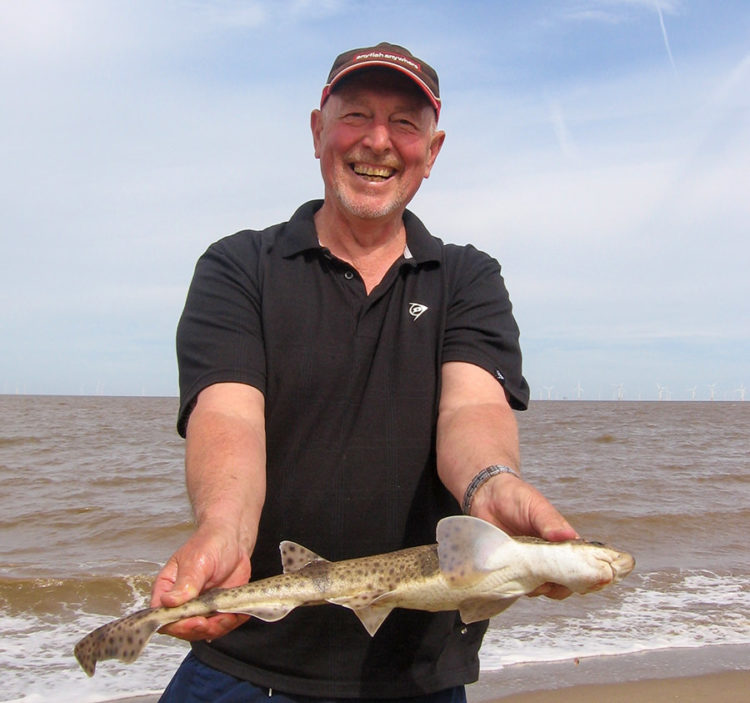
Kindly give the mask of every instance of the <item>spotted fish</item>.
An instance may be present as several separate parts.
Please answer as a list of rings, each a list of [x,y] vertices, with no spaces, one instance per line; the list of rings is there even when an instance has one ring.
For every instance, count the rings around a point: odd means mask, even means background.
[[[526,537],[512,538],[488,522],[465,516],[443,518],[437,525],[437,544],[415,547],[389,553],[335,562],[328,561],[300,545],[285,540],[280,546],[284,573],[231,589],[213,589],[177,607],[147,608],[99,627],[78,642],[74,654],[87,675],[93,676],[97,661],[116,658],[128,664],[137,658],[154,632],[161,626],[194,616],[205,616],[219,612],[247,614],[268,622],[278,621],[297,607],[331,603],[351,609],[372,637],[395,607],[435,612],[457,610],[465,624],[489,618],[508,608],[517,598],[548,582],[560,584],[582,595],[618,581],[634,568],[633,556],[595,542],[581,541],[552,542]]]

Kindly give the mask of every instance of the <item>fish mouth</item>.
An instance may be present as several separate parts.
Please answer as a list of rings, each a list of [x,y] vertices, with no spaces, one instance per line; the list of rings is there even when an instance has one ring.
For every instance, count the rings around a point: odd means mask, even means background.
[[[626,577],[632,571],[635,566],[635,559],[629,554],[625,553],[621,553],[611,562],[611,566],[613,574],[613,578],[612,582],[615,583]]]
[[[390,179],[398,170],[394,167],[383,165],[375,165],[358,162],[350,163],[351,170],[358,176],[370,182],[384,182]]]

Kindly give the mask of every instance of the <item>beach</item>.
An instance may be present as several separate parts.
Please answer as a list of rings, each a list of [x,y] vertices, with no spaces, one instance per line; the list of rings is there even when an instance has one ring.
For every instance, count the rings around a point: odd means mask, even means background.
[[[524,475],[557,505],[585,538],[607,542],[636,556],[635,572],[611,588],[558,602],[543,598],[523,598],[492,620],[480,652],[481,676],[468,690],[470,703],[493,701],[619,701],[709,701],[718,703],[750,699],[750,552],[747,548],[747,527],[750,523],[750,468],[747,451],[750,404],[739,402],[647,402],[543,401],[519,416]],[[3,675],[2,703],[100,703],[108,700],[155,702],[188,649],[183,642],[157,634],[134,664],[103,661],[92,679],[85,676],[72,655],[73,645],[86,633],[112,619],[147,605],[153,578],[169,555],[193,530],[183,479],[183,441],[175,434],[176,398],[0,396],[0,474],[5,500],[0,501],[0,666]]]
[[[750,698],[750,646],[719,646],[714,648],[671,649],[614,657],[597,657],[562,662],[518,664],[501,671],[483,672],[478,682],[467,689],[469,703],[589,703],[657,703],[677,701],[681,703],[746,703]]]
[[[746,703],[748,699],[748,686],[750,686],[750,671],[736,671],[692,677],[654,679],[620,683],[583,685],[548,691],[541,691],[510,695],[496,699],[471,698],[472,701],[487,701],[494,700],[503,703],[664,703],[678,701],[682,703],[707,703],[717,701],[724,703]]]
[[[479,681],[467,688],[468,703],[746,703],[750,698],[750,669],[729,669],[694,675],[654,676],[659,667],[670,668],[668,663],[671,659],[673,670],[684,671],[687,666],[699,671],[731,665],[750,659],[750,647],[744,652],[736,651],[725,658],[718,652],[708,656],[676,651],[659,652],[656,656],[618,657],[616,661],[600,658],[596,661],[524,667],[515,665],[523,671],[483,672]],[[156,694],[116,699],[116,703],[157,703],[160,697]],[[519,687],[523,690],[507,693],[509,689]],[[555,681],[559,681],[559,686],[549,687]],[[565,670],[575,667],[575,674]],[[645,678],[628,678],[640,675]],[[543,688],[534,687],[545,683]]]

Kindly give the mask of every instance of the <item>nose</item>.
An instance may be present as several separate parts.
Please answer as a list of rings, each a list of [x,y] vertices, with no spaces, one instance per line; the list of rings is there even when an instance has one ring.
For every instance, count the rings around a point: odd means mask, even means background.
[[[391,147],[391,137],[389,128],[386,123],[378,121],[373,121],[363,139],[363,144],[376,153],[383,153],[388,151]]]
[[[612,567],[614,574],[614,580],[615,582],[619,581],[628,575],[632,571],[635,566],[635,560],[632,555],[625,552],[618,554],[617,558],[612,562]]]

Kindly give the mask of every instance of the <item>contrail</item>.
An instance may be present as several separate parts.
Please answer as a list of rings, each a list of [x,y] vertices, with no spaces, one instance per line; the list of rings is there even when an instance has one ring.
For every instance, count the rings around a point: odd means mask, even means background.
[[[675,63],[672,53],[665,25],[662,11],[658,0],[654,3],[659,17],[661,29],[665,46],[670,62],[675,73],[677,73],[677,69]]]

